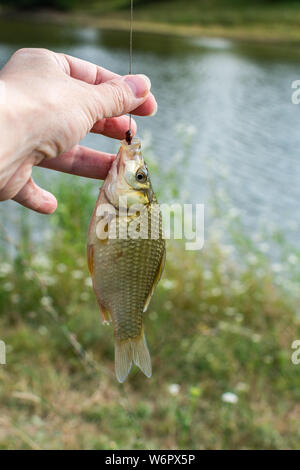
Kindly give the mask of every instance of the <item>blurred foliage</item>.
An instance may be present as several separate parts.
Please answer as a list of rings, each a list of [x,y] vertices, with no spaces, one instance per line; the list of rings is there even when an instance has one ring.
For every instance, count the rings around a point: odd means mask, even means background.
[[[0,0],[0,3],[7,5],[13,6],[17,8],[39,8],[43,7],[58,8],[72,8],[79,5],[81,3],[80,0]],[[84,5],[92,4],[101,7],[105,7],[105,4],[110,3],[110,8],[122,8],[130,6],[130,0],[109,0],[109,2],[106,0],[85,0]],[[162,0],[134,0],[134,7],[142,4],[158,3]],[[164,0],[169,2],[173,0],[171,0]]]
[[[136,30],[144,30],[150,31],[198,35],[206,35],[245,39],[300,41],[300,5],[298,0],[254,0],[250,1],[238,0],[191,0],[187,2],[180,0],[134,0],[134,17]],[[50,15],[52,21],[64,21],[72,25],[74,20],[80,24],[86,25],[107,27],[111,25],[111,29],[124,29],[128,23],[129,15],[130,0],[87,0],[83,2],[76,0],[0,0],[4,12],[8,9],[30,10],[30,14],[26,18],[35,20],[37,24],[41,21],[45,21],[45,17],[41,14],[33,14],[33,10],[39,10],[43,8],[57,10],[69,10],[69,16]]]
[[[83,182],[74,176],[72,186],[58,179],[53,189],[59,200],[58,210],[51,218],[53,228],[49,239],[35,245],[28,219],[23,218],[21,244],[12,257],[0,250],[0,338],[7,343],[7,366],[0,366],[0,448],[117,449],[172,449],[176,448],[213,449],[262,449],[298,448],[300,436],[300,367],[291,363],[291,343],[300,337],[300,321],[297,313],[300,296],[300,255],[277,236],[275,242],[282,258],[276,263],[270,259],[271,241],[260,235],[253,239],[246,236],[237,213],[214,193],[212,203],[214,223],[202,252],[186,252],[182,241],[169,241],[166,269],[146,316],[145,327],[153,362],[153,376],[149,381],[135,367],[124,385],[118,384],[114,376],[113,329],[101,324],[85,261],[85,247],[88,223],[95,201],[98,182]],[[149,149],[147,158],[161,201],[182,200],[181,184],[185,173],[159,169]],[[183,168],[182,162],[187,158],[189,143],[188,138],[174,168]],[[69,338],[76,338],[86,352],[83,361],[72,345]],[[95,361],[95,370],[85,367],[88,357]],[[9,247],[4,230],[2,247]]]
[[[104,11],[120,9],[128,9],[130,6],[130,0],[100,0],[85,0],[83,8],[82,2],[79,0],[0,0],[0,4],[17,8],[26,9],[53,8],[54,9],[71,9],[77,7],[84,9],[91,7]],[[249,8],[251,5],[255,7],[260,7],[264,5],[268,7],[287,4],[297,3],[297,0],[290,0],[286,1],[282,0],[254,0],[250,1],[238,0],[210,0],[208,3],[207,0],[189,0],[189,4],[194,8],[198,9],[199,13],[204,9],[227,8],[233,8],[242,9]],[[134,8],[151,6],[155,9],[165,5],[169,8],[171,3],[176,6],[180,3],[183,9],[185,9],[187,5],[177,0],[134,0]]]
[[[0,4],[17,8],[22,9],[31,9],[46,8],[50,8],[62,10],[67,10],[79,5],[80,1],[78,0],[0,0]]]

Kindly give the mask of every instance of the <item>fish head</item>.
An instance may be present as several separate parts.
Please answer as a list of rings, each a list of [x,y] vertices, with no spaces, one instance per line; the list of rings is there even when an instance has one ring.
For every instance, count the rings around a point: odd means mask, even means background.
[[[121,147],[105,182],[106,189],[106,194],[109,200],[115,207],[119,207],[119,203],[120,197],[126,199],[127,206],[134,204],[141,204],[146,205],[152,202],[153,198],[153,192],[150,179],[149,172],[141,152],[141,142],[135,137],[129,145],[125,140],[121,142]]]

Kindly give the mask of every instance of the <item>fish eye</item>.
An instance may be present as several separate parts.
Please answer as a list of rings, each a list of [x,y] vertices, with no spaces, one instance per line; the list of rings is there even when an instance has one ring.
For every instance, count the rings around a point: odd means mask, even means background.
[[[146,169],[139,169],[136,173],[136,180],[141,183],[145,183],[146,182],[148,177],[148,173]]]

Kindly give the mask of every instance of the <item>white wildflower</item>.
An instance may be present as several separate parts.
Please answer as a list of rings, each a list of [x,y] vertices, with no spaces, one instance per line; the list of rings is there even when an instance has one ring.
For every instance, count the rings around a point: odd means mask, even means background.
[[[244,285],[240,282],[241,281],[235,280],[233,281],[232,282],[232,290],[235,291],[236,294],[239,295],[243,294],[246,290],[246,286],[242,286]]]
[[[63,273],[66,272],[67,268],[67,266],[65,264],[61,263],[59,263],[56,267],[56,268],[59,273]]]
[[[33,280],[35,278],[35,274],[33,270],[29,269],[25,271],[24,276],[26,280]]]
[[[33,261],[34,265],[35,265],[42,268],[48,268],[50,265],[50,261],[48,257],[46,255],[42,254],[39,254],[34,256]]]
[[[171,301],[166,301],[164,304],[164,308],[167,310],[171,311],[173,307],[173,305]]]
[[[238,401],[238,396],[235,394],[231,392],[226,392],[224,393],[223,393],[221,398],[224,403],[236,404]]]
[[[243,314],[239,313],[235,316],[235,320],[239,323],[241,323],[243,320]]]
[[[12,283],[11,282],[7,282],[3,284],[3,289],[8,292],[12,291],[14,287]]]
[[[56,282],[56,278],[53,276],[51,276],[47,274],[42,274],[41,273],[40,278],[47,286],[51,286],[55,284]]]
[[[48,334],[48,330],[47,327],[43,326],[40,326],[38,329],[38,330],[40,334],[40,335],[44,336]]]
[[[221,252],[226,256],[227,256],[233,253],[234,251],[234,249],[232,245],[221,245],[220,248]]]
[[[12,272],[12,266],[10,264],[6,263],[2,263],[1,265],[0,263],[0,275],[6,275]]]
[[[292,254],[288,256],[288,262],[293,265],[297,264],[299,262],[299,258],[296,255]]]
[[[248,258],[248,260],[249,264],[254,265],[258,263],[258,257],[254,254],[250,253],[247,258]]]
[[[255,334],[252,335],[252,341],[255,343],[259,343],[261,340],[261,335],[255,333]]]
[[[176,283],[175,281],[167,279],[163,279],[161,282],[161,286],[162,285],[164,289],[168,290],[172,290],[175,287]]]
[[[218,297],[220,296],[222,292],[220,288],[218,287],[216,287],[212,289],[211,292],[212,296],[214,297]]]
[[[82,279],[84,275],[82,271],[80,270],[74,270],[72,273],[72,277],[77,280]]]
[[[225,310],[225,314],[229,316],[233,316],[235,313],[235,308],[231,307],[227,307]]]
[[[266,243],[260,243],[259,246],[260,251],[263,253],[265,253],[269,251],[269,245]]]
[[[87,301],[89,298],[89,294],[86,292],[82,292],[80,295],[80,299],[83,301]]]
[[[208,270],[204,270],[203,274],[203,278],[206,280],[211,280],[213,276],[211,271]]]
[[[48,307],[52,305],[52,298],[48,296],[43,296],[41,299],[41,305],[45,307]]]
[[[180,391],[180,385],[178,384],[170,384],[168,388],[169,389],[169,393],[174,396],[178,395]]]
[[[157,320],[158,316],[157,312],[153,311],[149,314],[150,319],[153,321]]]
[[[196,133],[197,129],[195,126],[190,124],[190,125],[185,126],[184,128],[184,132],[190,136],[192,136]]]
[[[92,287],[92,279],[89,277],[85,279],[85,285],[88,287]]]
[[[272,265],[272,269],[275,273],[279,273],[281,272],[283,268],[281,264],[277,263],[273,263]]]

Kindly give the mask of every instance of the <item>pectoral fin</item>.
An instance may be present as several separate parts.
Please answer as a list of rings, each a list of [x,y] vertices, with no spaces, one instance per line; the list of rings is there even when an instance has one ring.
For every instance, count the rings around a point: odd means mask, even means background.
[[[93,275],[94,275],[94,254],[93,249],[94,251],[93,245],[88,245],[87,248],[87,252],[88,266],[92,279],[93,283],[93,287],[95,292],[102,320],[103,323],[110,323],[111,319],[110,313],[102,303],[99,297],[97,290],[97,288],[95,287]]]
[[[109,324],[111,321],[111,317],[109,312],[107,308],[103,305],[98,297],[97,292],[96,295],[98,303],[101,316],[103,324]]]
[[[149,293],[144,306],[143,311],[144,313],[147,310],[152,297],[155,289],[162,275],[164,269],[166,257],[166,250],[165,250],[162,257],[161,262],[157,271],[157,273],[154,280],[153,285]]]
[[[89,272],[91,272],[90,273],[92,277],[94,272],[93,257],[93,245],[88,244],[87,247],[87,256]]]
[[[109,324],[111,321],[111,316],[109,311],[103,304],[100,299],[96,288],[93,282],[93,286],[94,290],[97,300],[99,308],[102,321],[105,324]]]

